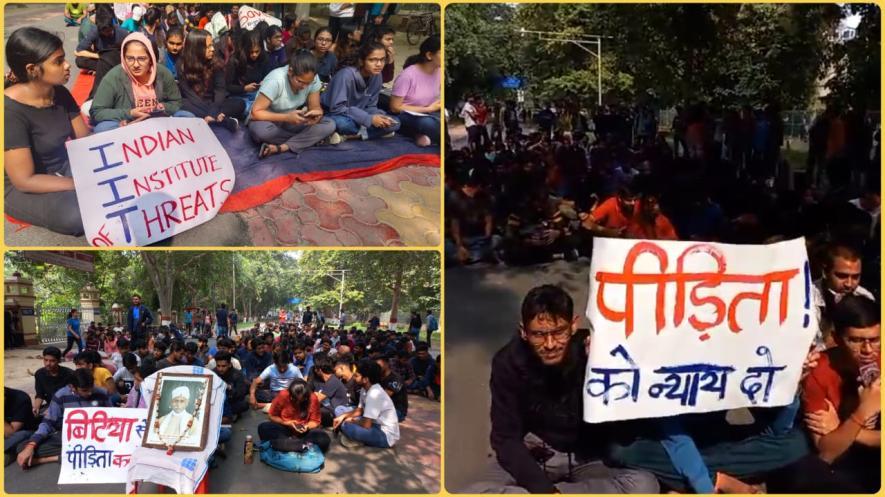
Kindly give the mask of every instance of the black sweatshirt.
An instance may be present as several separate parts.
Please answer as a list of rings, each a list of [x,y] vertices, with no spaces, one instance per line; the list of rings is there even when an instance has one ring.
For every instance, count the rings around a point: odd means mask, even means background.
[[[530,346],[517,335],[496,354],[493,360],[490,386],[492,398],[491,415],[491,446],[495,450],[499,464],[515,478],[517,485],[533,493],[554,493],[555,487],[524,443],[526,433],[532,433],[558,452],[580,453],[579,458],[589,458],[601,454],[606,445],[595,426],[583,422],[582,390],[587,359],[584,343],[589,331],[581,330],[571,338],[564,367],[545,367]]]

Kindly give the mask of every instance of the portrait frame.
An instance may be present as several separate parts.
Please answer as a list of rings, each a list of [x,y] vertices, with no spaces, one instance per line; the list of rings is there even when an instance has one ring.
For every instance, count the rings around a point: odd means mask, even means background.
[[[183,373],[168,373],[158,372],[156,384],[149,407],[146,430],[143,435],[142,446],[166,450],[183,451],[203,451],[207,444],[210,410],[211,412],[212,375],[189,374]],[[180,435],[172,439],[170,435],[160,434],[160,428],[165,417],[172,411],[171,400],[173,391],[183,387],[190,391],[188,402],[184,410],[185,415],[191,417],[192,424],[188,429],[191,435]]]

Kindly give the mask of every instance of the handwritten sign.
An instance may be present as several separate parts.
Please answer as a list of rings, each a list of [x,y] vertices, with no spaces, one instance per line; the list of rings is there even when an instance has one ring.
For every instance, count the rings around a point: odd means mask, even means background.
[[[62,433],[61,469],[58,484],[107,483],[125,483],[127,479],[127,472],[133,460],[133,453],[140,444],[146,425],[147,409],[90,407],[66,409],[64,415]]]
[[[239,19],[241,28],[251,32],[260,22],[264,21],[273,26],[281,26],[282,22],[280,19],[266,14],[257,9],[247,6],[241,6],[238,12]]]
[[[593,331],[584,387],[584,419],[590,423],[698,412],[710,412],[750,406],[777,406],[791,403],[801,374],[801,368],[818,325],[811,304],[811,279],[804,239],[762,246],[610,239],[595,239],[590,275],[590,290],[587,312]]]
[[[234,186],[235,174],[230,158],[205,121],[197,118],[153,118],[139,123],[67,142],[77,196],[88,242],[95,247],[118,246],[142,246],[151,244],[187,230],[214,218]]]

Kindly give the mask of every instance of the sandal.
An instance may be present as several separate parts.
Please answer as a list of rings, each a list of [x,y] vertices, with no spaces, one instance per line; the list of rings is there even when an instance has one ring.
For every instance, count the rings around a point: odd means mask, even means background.
[[[272,144],[268,143],[263,143],[259,150],[259,159],[263,159],[272,155],[277,154],[281,152],[279,145]]]

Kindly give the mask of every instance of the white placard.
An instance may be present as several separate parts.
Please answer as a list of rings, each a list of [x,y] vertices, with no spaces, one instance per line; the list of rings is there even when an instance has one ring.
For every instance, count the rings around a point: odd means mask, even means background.
[[[241,6],[238,12],[239,19],[241,28],[251,32],[262,20],[273,26],[282,26],[282,21],[275,17],[266,14],[255,8],[247,6]]]
[[[590,423],[724,410],[752,406],[778,406],[792,403],[806,355],[818,327],[812,305],[812,285],[804,239],[798,239],[764,246],[685,242],[671,242],[597,238],[594,242],[587,313],[593,329],[584,388],[584,419]]]
[[[61,466],[58,483],[63,484],[126,483],[128,468],[132,463],[134,450],[140,446],[146,424],[147,408],[114,408],[89,407],[65,409],[62,428]]]
[[[190,229],[215,217],[234,186],[235,174],[231,159],[203,118],[150,118],[149,120],[72,141],[66,143],[87,241],[92,246],[145,246]]]

